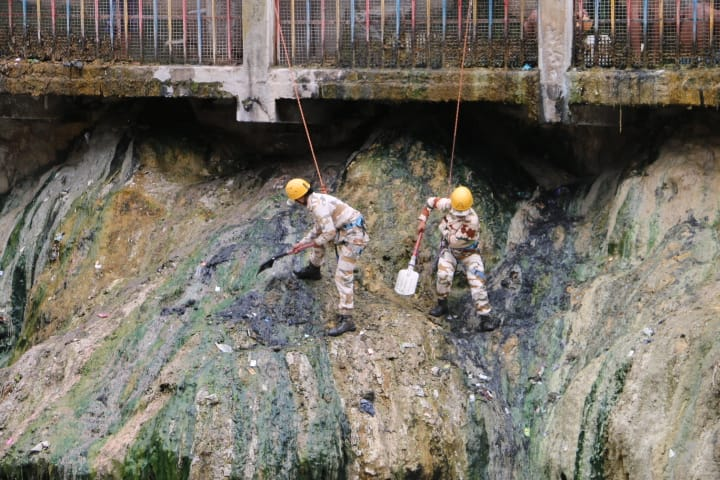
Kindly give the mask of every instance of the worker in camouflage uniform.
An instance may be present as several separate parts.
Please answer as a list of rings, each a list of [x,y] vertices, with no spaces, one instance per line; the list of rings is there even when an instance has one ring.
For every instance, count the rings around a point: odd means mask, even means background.
[[[458,262],[463,264],[474,304],[476,314],[479,318],[481,328],[485,329],[490,323],[489,316],[491,309],[485,284],[486,280],[483,262],[478,248],[479,232],[479,220],[476,212],[472,209],[473,199],[471,192],[467,187],[459,186],[452,193],[450,198],[429,197],[419,217],[418,235],[422,233],[431,210],[436,209],[446,212],[439,226],[442,236],[437,272],[436,287],[438,303],[429,313],[436,318],[449,314],[448,298],[452,285],[454,275]]]
[[[321,278],[320,268],[324,261],[327,245],[334,243],[338,248],[338,260],[334,278],[339,297],[337,321],[335,327],[326,332],[331,336],[337,336],[356,329],[352,316],[354,305],[354,269],[358,258],[369,241],[363,217],[359,212],[334,196],[314,192],[307,180],[296,178],[289,181],[286,186],[286,192],[289,199],[306,207],[312,215],[315,223],[311,230],[292,248],[291,253],[298,253],[306,248],[311,248],[311,255],[308,265],[294,273],[298,279],[317,280]]]

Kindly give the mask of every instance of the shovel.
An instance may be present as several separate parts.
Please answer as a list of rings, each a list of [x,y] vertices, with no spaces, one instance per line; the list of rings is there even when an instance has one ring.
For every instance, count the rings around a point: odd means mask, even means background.
[[[256,276],[263,271],[267,269],[272,267],[275,261],[286,256],[293,254],[293,251],[288,251],[274,256],[268,260],[261,264],[256,275]],[[294,253],[298,253],[314,245],[312,242],[308,242],[300,251]]]
[[[423,235],[422,231],[418,236],[414,248],[411,259],[407,268],[400,271],[396,280],[395,288],[395,292],[401,295],[412,295],[415,293],[419,275],[414,269],[416,262],[419,249]]]
[[[291,252],[285,252],[274,256],[268,260],[261,264],[256,275],[256,276],[263,271],[267,269],[272,267],[275,261],[281,258],[291,254]]]

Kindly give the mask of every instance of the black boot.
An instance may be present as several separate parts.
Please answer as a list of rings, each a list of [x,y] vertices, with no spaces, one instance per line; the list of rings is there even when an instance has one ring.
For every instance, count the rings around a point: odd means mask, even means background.
[[[333,328],[327,331],[327,335],[335,337],[341,335],[346,332],[351,331],[355,331],[356,327],[350,315],[338,315],[336,327]]]
[[[488,314],[479,314],[478,316],[479,322],[478,326],[478,330],[482,332],[487,332],[492,331],[496,329],[500,326],[500,322],[498,318],[492,317]]]
[[[321,279],[320,267],[308,263],[308,265],[301,269],[293,272],[297,279],[301,279],[312,280],[317,280]]]
[[[447,298],[443,299],[439,299],[437,305],[430,310],[429,314],[434,317],[439,317],[445,315],[449,313]]]

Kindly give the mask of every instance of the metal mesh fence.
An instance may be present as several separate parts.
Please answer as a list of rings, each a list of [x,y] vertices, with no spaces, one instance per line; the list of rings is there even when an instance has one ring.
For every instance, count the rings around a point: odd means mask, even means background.
[[[576,0],[575,11],[575,65],[583,67],[652,68],[668,64],[693,66],[706,65],[714,66],[720,64],[720,54],[718,47],[720,32],[717,25],[720,14],[720,0]]]
[[[465,66],[519,68],[537,65],[537,0],[270,0],[276,11],[276,65],[289,65],[370,68],[458,68],[464,53]],[[240,64],[243,58],[242,31],[242,0],[0,0],[0,56],[61,60],[71,59],[183,64]],[[652,68],[668,64],[694,66],[720,64],[718,19],[720,15],[720,0],[573,0],[575,67]]]
[[[122,61],[146,63],[213,64],[237,64],[243,62],[241,0],[34,0],[0,0],[0,55],[7,57],[35,58],[42,60],[78,59],[90,62],[97,58],[108,61]]]
[[[466,39],[465,66],[519,67],[537,64],[537,0],[523,0],[505,1],[492,0],[451,2],[447,0],[273,0],[278,13],[276,56],[278,65],[329,66],[364,68],[445,68],[459,67]]]

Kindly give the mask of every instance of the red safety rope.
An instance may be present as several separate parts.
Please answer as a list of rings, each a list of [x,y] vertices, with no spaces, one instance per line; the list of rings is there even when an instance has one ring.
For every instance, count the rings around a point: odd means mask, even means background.
[[[290,75],[300,114],[308,142],[310,150],[319,181],[321,193],[327,193],[327,188],[324,183],[315,153],[309,130],[302,106],[300,95],[295,76],[282,29],[279,11],[279,4],[280,0],[275,0],[273,4],[275,12],[276,22],[276,27],[287,63]]]
[[[457,137],[461,100],[461,96],[463,87],[464,73],[464,65],[466,57],[469,30],[469,24],[471,16],[472,0],[470,0],[468,4],[468,11],[466,18],[465,32],[460,66],[459,85],[457,99],[456,112],[453,132],[453,136],[449,171],[448,182],[449,188],[452,189],[452,175]],[[493,28],[491,24],[489,28]]]

